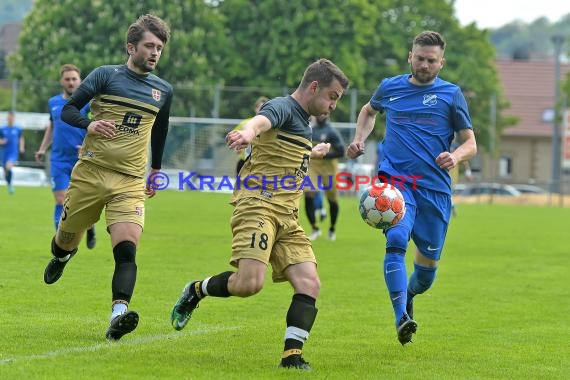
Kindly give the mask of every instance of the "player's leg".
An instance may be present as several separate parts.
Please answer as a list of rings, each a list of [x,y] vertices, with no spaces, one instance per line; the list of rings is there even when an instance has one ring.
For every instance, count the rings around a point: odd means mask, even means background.
[[[131,300],[136,282],[137,273],[136,256],[137,245],[142,232],[142,228],[140,224],[129,222],[120,222],[112,224],[108,228],[110,233],[115,265],[112,281],[112,304],[111,309],[110,324],[105,337],[110,340],[118,340],[124,335],[131,332],[137,327],[139,318],[135,311],[129,311],[128,307]]]
[[[80,241],[86,228],[98,220],[104,204],[99,198],[101,193],[100,181],[89,168],[83,165],[73,172],[73,181],[66,193],[66,198],[64,203],[60,222],[54,238],[51,244],[51,250],[53,257],[48,264],[44,273],[44,280],[47,284],[51,284],[57,281],[61,276],[65,267],[69,261],[75,254]]]
[[[92,225],[87,229],[86,234],[86,245],[88,249],[93,249],[96,245],[96,238],[95,225]]]
[[[231,264],[239,269],[235,272],[227,271],[214,276],[208,277],[201,281],[191,281],[184,288],[180,297],[174,307],[171,314],[171,323],[176,330],[181,330],[186,326],[198,304],[205,296],[219,297],[223,298],[233,296],[246,297],[256,294],[262,289],[275,235],[275,226],[271,209],[264,206],[264,202],[258,199],[246,199],[239,202],[234,211],[231,222],[233,236]]]
[[[286,222],[287,227],[282,230],[274,247],[274,251],[270,259],[273,271],[273,282],[289,281],[293,288],[293,295],[286,316],[286,328],[284,336],[284,347],[280,367],[307,370],[311,369],[309,365],[304,359],[302,355],[304,345],[309,336],[317,314],[316,301],[320,292],[320,281],[317,271],[316,260],[309,240],[295,219],[289,216],[290,220]]]
[[[326,176],[326,180],[324,183],[326,188],[325,193],[329,205],[330,219],[330,225],[328,235],[329,240],[334,241],[336,240],[336,225],[338,218],[339,212],[338,193],[336,175],[338,171],[336,163],[336,160],[331,160],[330,166],[329,171],[330,175]]]
[[[443,247],[449,223],[452,205],[451,199],[447,194],[432,192],[427,192],[423,189],[418,191],[418,214],[412,233],[412,237],[417,248],[414,260],[414,270],[409,280],[407,295],[407,309],[409,314],[413,315],[413,300],[416,295],[421,294],[428,290],[432,285],[435,279],[438,264]]]
[[[318,226],[316,221],[315,210],[315,201],[319,194],[318,192],[312,190],[306,189],[304,190],[305,212],[306,214],[312,229],[312,231],[309,236],[310,240],[315,240],[322,234]]]
[[[12,170],[13,166],[13,162],[9,159],[8,159],[3,162],[4,169],[4,174],[7,185],[8,192],[11,194],[15,193],[14,192],[14,188],[12,184],[13,175]]]
[[[386,251],[383,268],[385,282],[388,290],[390,299],[393,307],[398,338],[401,344],[405,344],[411,342],[412,334],[416,332],[417,326],[416,322],[408,316],[406,309],[407,289],[408,285],[407,272],[405,261],[405,257],[412,228],[415,222],[416,214],[416,207],[414,198],[409,189],[405,189],[401,191],[406,201],[406,213],[403,219],[396,225],[385,230],[384,233],[386,237]]]
[[[136,282],[137,272],[136,255],[138,243],[144,227],[144,205],[145,201],[144,188],[142,179],[128,176],[108,170],[102,169],[106,183],[107,191],[113,192],[107,201],[105,213],[107,228],[110,234],[115,265],[111,285],[112,293],[110,321],[106,336],[107,340],[119,340],[126,334],[132,332],[138,325],[139,317],[136,312],[128,309],[133,295]]]
[[[63,206],[65,198],[65,192],[69,186],[71,173],[73,166],[63,162],[55,161],[51,161],[50,166],[51,182],[55,205],[54,206],[54,222],[55,228],[57,231],[63,210]]]

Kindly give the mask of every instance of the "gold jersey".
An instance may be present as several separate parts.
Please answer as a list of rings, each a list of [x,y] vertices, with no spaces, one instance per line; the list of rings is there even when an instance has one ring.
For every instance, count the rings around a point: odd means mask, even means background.
[[[153,128],[167,130],[170,104],[173,93],[171,85],[153,74],[143,75],[138,74],[128,69],[126,65],[117,66],[102,66],[96,69],[85,79],[72,98],[80,98],[79,104],[83,100],[92,98],[91,111],[93,120],[111,120],[115,122],[116,129],[114,138],[108,138],[94,134],[87,134],[80,152],[80,159],[119,172],[141,178],[145,175],[149,152],[148,148]]]
[[[308,171],[312,148],[311,141],[311,129],[309,125],[309,115],[291,96],[274,98],[265,103],[259,113],[271,120],[272,128],[256,137],[252,142],[251,154],[241,170],[240,175],[236,180],[232,202],[234,204],[241,199],[251,197],[263,199],[273,204],[285,207],[290,210],[298,210],[300,198],[303,192],[303,184]]]

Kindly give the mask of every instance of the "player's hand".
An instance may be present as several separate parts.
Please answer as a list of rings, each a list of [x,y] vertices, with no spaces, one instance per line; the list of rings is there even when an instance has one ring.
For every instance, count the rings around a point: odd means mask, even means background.
[[[251,142],[255,136],[251,135],[254,134],[249,130],[241,130],[237,131],[233,130],[229,132],[226,136],[225,140],[228,147],[233,150],[237,152],[241,151],[241,150],[246,148]]]
[[[41,163],[43,162],[45,155],[45,151],[36,151],[34,155],[36,162]]]
[[[448,171],[454,168],[458,163],[458,161],[452,153],[446,151],[439,154],[436,158],[436,163],[441,169],[448,170]]]
[[[97,120],[91,122],[87,128],[88,134],[97,134],[107,138],[114,138],[116,129],[114,121],[108,120]]]
[[[316,145],[315,145],[312,150],[312,157],[315,157],[320,158],[325,156],[330,150],[331,144],[329,143],[320,143]]]
[[[151,168],[147,177],[147,179],[145,182],[145,194],[150,198],[154,197],[156,195],[157,189],[150,184],[148,179],[149,177],[152,178],[152,173],[158,172],[161,170]]]
[[[346,152],[347,157],[351,159],[354,159],[364,154],[364,143],[362,142],[353,142],[348,145]]]

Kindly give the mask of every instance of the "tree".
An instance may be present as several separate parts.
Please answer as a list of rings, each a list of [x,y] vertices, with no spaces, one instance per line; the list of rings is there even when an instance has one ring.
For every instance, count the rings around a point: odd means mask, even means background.
[[[338,121],[353,121],[361,106],[366,103],[382,78],[408,72],[407,58],[413,36],[423,30],[430,29],[440,31],[450,41],[446,54],[448,63],[441,74],[445,79],[457,82],[467,92],[474,125],[484,131],[489,128],[489,99],[499,92],[494,60],[494,50],[487,33],[472,25],[462,29],[453,15],[453,1],[427,0],[337,0],[223,0],[126,0],[119,2],[106,2],[102,0],[61,0],[57,6],[48,0],[37,0],[33,10],[24,22],[19,53],[10,60],[12,76],[25,82],[27,110],[43,109],[46,100],[55,90],[45,84],[45,78],[52,78],[55,87],[58,67],[65,62],[76,62],[86,74],[98,65],[125,62],[124,35],[129,23],[142,13],[152,12],[164,18],[171,26],[173,36],[159,65],[158,74],[175,85],[173,115],[215,116],[237,118],[249,116],[254,99],[260,95],[276,96],[288,93],[298,85],[305,67],[319,57],[330,58],[344,70],[351,82],[350,92],[342,99],[333,118]],[[380,117],[377,133],[381,134],[383,121]],[[496,130],[501,131],[503,123],[500,119]],[[499,93],[499,109],[503,106]]]
[[[63,63],[75,63],[82,69],[84,76],[98,66],[105,64],[121,64],[126,62],[125,39],[127,27],[141,14],[154,13],[166,20],[171,27],[172,35],[159,64],[157,74],[172,83],[177,83],[182,90],[175,98],[173,114],[184,115],[190,107],[206,107],[204,97],[185,89],[191,86],[195,88],[216,83],[218,74],[216,70],[222,68],[227,46],[222,20],[216,8],[208,5],[203,0],[170,0],[166,2],[159,0],[124,0],[117,3],[99,0],[61,0],[56,4],[49,0],[37,0],[32,11],[24,21],[19,43],[20,47],[18,53],[10,57],[9,62],[13,78],[21,81],[26,100],[19,105],[24,110],[44,110],[47,99],[57,90],[58,70]],[[46,86],[46,78],[53,78],[51,85]]]

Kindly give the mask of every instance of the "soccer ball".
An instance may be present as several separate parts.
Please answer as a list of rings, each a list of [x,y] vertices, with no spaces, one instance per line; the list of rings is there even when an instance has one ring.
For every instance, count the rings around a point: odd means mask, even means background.
[[[359,208],[360,214],[363,220],[369,225],[375,228],[384,229],[396,225],[404,216],[406,211],[404,198],[399,190],[392,185],[384,183],[377,183],[368,187],[363,193],[360,199]]]

